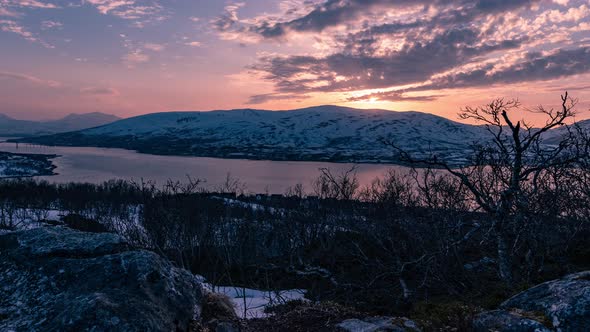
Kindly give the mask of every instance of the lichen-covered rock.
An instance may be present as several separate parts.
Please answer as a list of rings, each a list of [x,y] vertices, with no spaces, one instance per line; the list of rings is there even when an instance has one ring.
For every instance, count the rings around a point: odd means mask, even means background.
[[[191,322],[199,319],[203,292],[200,285],[190,273],[172,266],[170,262],[152,252],[132,249],[117,235],[104,233],[85,233],[61,227],[48,227],[0,235],[0,331],[187,331]]]
[[[501,304],[500,309],[480,314],[473,321],[474,331],[529,332],[555,331],[560,332],[581,332],[590,331],[590,270],[566,276],[561,279],[543,283],[518,294]]]
[[[517,312],[511,312],[503,310],[495,310],[493,311],[485,312],[476,316],[473,321],[473,328],[474,332],[488,332],[492,331],[501,332],[552,332],[540,322]]]
[[[569,275],[561,279],[543,283],[518,294],[504,302],[500,308],[505,309],[515,308],[526,311],[533,312],[540,312],[544,314],[553,326],[556,331],[563,332],[575,332],[590,331],[590,271],[587,271]]]
[[[339,331],[348,332],[381,332],[385,331],[398,332],[421,332],[415,322],[405,318],[379,317],[369,317],[371,318],[359,319],[349,319],[342,322],[336,326]]]

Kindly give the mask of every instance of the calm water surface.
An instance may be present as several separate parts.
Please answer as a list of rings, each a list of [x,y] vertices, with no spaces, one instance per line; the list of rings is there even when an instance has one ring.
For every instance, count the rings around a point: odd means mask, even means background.
[[[240,179],[246,186],[248,191],[255,192],[283,193],[289,187],[299,183],[303,184],[306,190],[310,191],[312,182],[320,173],[318,168],[328,168],[335,172],[341,172],[351,168],[354,164],[343,164],[319,162],[294,162],[249,160],[149,155],[121,149],[81,147],[50,147],[19,144],[18,150],[14,143],[0,143],[0,151],[21,153],[54,154],[61,155],[53,161],[57,167],[56,171],[59,175],[39,178],[58,183],[71,182],[80,182],[99,183],[112,179],[138,180],[142,179],[154,181],[158,184],[164,184],[168,179],[186,181],[188,175],[192,177],[206,180],[206,187],[214,189],[225,181],[228,173],[234,178]],[[390,167],[405,171],[405,167],[388,165],[359,164],[357,172],[361,185],[367,185],[375,178],[383,175]]]

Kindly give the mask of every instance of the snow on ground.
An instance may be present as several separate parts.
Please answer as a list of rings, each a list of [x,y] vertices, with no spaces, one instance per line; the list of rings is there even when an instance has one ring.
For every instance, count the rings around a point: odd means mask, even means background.
[[[64,213],[64,211],[52,209],[25,209],[21,208],[12,210],[3,208],[0,211],[0,229],[3,226],[10,228],[15,228],[20,230],[29,229],[33,229],[41,226],[40,220],[59,221]]]
[[[37,155],[17,154],[5,152],[0,152],[0,178],[25,177],[43,175],[49,175],[53,173],[53,171],[51,159],[56,156],[46,155]]]
[[[249,202],[245,202],[240,200],[223,197],[213,196],[211,198],[220,200],[224,201],[226,205],[230,206],[239,207],[250,209],[253,211],[267,211],[274,214],[279,212],[284,215],[284,210],[271,207],[255,203]]]
[[[235,310],[239,317],[249,319],[266,317],[265,308],[270,306],[284,303],[293,300],[304,300],[305,290],[298,289],[288,290],[259,290],[239,287],[225,286],[219,286],[213,287],[209,284],[205,284],[206,288],[217,293],[225,294],[231,299],[235,306]]]
[[[283,303],[294,300],[305,300],[305,290],[300,289],[282,290],[260,290],[241,287],[227,286],[214,286],[207,282],[203,276],[195,275],[195,278],[209,291],[226,295],[231,299],[234,304],[236,312],[240,318],[252,319],[253,318],[262,318],[268,316],[264,311],[267,307]]]

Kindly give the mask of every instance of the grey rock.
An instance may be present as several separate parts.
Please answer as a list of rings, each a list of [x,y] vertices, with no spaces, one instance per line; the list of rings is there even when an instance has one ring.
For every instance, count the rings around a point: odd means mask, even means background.
[[[501,304],[500,309],[483,313],[475,317],[473,325],[475,331],[525,332],[532,331],[582,332],[590,331],[590,271],[586,271],[569,275],[561,279],[543,283],[518,294]]]
[[[370,332],[378,330],[378,326],[358,319],[349,319],[344,321],[336,326],[342,331],[353,332]]]
[[[416,323],[406,318],[378,317],[370,317],[362,320],[358,319],[349,319],[342,322],[336,326],[338,330],[345,332],[375,332],[379,331],[406,332],[421,332]]]
[[[540,312],[544,314],[551,323],[556,331],[561,332],[575,332],[590,331],[590,271],[586,271],[569,275],[561,279],[543,283],[518,294],[504,302],[500,307],[502,309],[516,308],[522,310],[532,312]]]
[[[217,324],[215,328],[215,332],[238,332],[239,330],[239,328],[235,322],[221,322]]]
[[[48,227],[0,235],[0,331],[187,331],[192,320],[199,320],[203,290],[200,284],[189,272],[173,267],[169,261],[152,252],[132,249],[118,235],[102,233],[85,233],[61,227]]]
[[[502,310],[494,310],[496,311],[491,311],[480,314],[475,317],[473,323],[473,328],[474,332],[487,332],[491,331],[502,332],[550,332],[550,330],[541,323],[535,320],[522,315],[516,312],[510,312]]]

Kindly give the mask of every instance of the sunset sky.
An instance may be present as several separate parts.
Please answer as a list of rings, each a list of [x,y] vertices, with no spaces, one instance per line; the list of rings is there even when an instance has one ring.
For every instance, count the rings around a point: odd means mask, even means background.
[[[322,104],[334,104],[354,107],[425,111],[452,118],[461,106],[478,105],[496,97],[520,98],[527,105],[542,104],[555,105],[564,89],[580,100],[579,109],[590,109],[590,0],[436,0],[432,1],[410,0],[244,0],[239,2],[206,0],[0,0],[0,112],[21,119],[50,119],[68,114],[99,111],[125,117],[160,111],[229,109],[234,108],[289,109]]]

